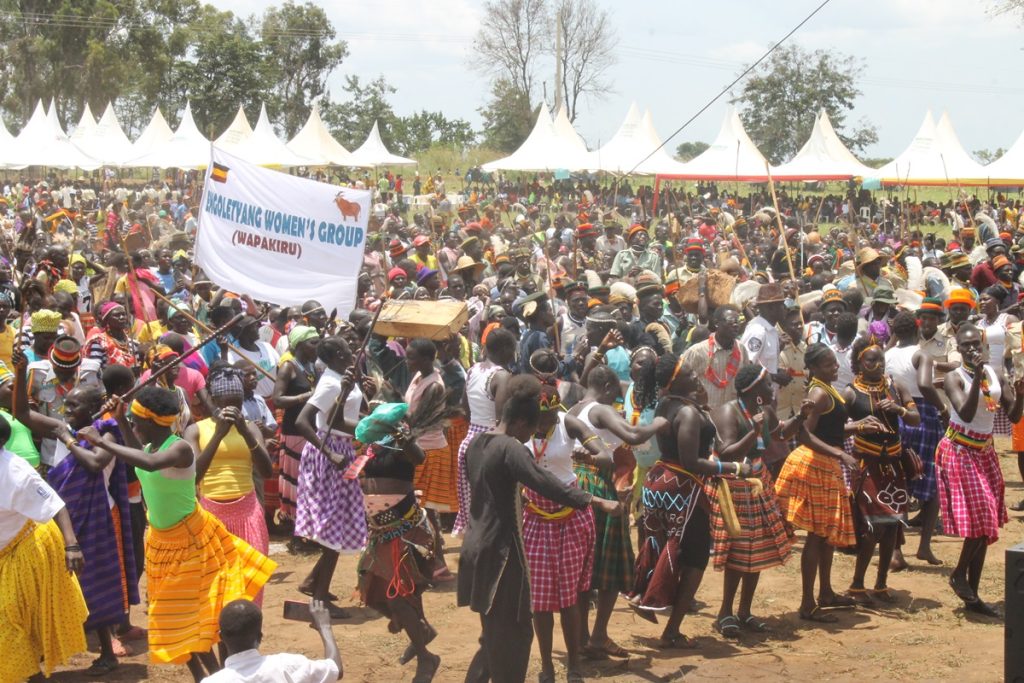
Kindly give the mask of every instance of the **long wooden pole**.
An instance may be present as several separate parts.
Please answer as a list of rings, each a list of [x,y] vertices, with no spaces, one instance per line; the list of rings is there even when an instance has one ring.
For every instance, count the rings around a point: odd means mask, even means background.
[[[770,193],[775,211],[775,216],[780,235],[780,241],[786,257],[791,278],[796,282],[797,280],[792,259],[792,254],[786,239],[785,230],[782,220],[774,183],[767,160],[765,164]],[[801,321],[802,328],[806,325],[801,307],[798,302],[798,309]]]

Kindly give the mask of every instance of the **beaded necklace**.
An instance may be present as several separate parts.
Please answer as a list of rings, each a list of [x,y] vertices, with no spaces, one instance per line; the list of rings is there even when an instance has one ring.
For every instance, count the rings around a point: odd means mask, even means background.
[[[540,441],[540,445],[538,445],[538,441],[535,436],[532,439],[534,450],[535,460],[539,462],[544,456],[550,439],[557,425],[553,425],[546,434]]]
[[[814,377],[808,382],[808,389],[816,386],[820,388],[830,395],[832,399],[840,404],[844,404],[847,402],[832,385],[822,381],[818,378]]]
[[[891,398],[890,389],[890,383],[884,377],[876,382],[867,382],[860,373],[854,377],[853,387],[868,397],[870,414],[878,418],[886,424],[890,431],[896,431],[896,426],[891,421],[887,412],[876,412],[876,406],[878,402],[886,398]]]
[[[767,431],[767,421],[763,425],[762,431],[757,433],[756,440],[756,449],[759,453],[765,451],[766,443],[765,434]],[[737,403],[744,418],[745,418],[752,430],[754,429],[754,424],[752,419],[752,415],[741,398],[737,398]]]
[[[984,399],[987,412],[995,412],[998,408],[998,403],[991,395],[991,387],[988,375],[982,366],[982,374],[981,389]],[[976,373],[969,370],[964,365],[963,370],[971,383]],[[969,388],[969,384],[968,386],[964,388]]]
[[[708,365],[705,375],[706,379],[719,389],[724,389],[732,380],[738,371],[741,357],[739,346],[734,340],[732,352],[728,360],[724,373],[724,377],[718,375],[713,366],[713,360],[715,352],[716,339],[713,333],[708,340]]]

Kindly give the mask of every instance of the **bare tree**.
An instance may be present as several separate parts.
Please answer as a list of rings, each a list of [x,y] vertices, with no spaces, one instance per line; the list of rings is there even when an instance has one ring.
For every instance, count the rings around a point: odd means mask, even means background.
[[[474,41],[471,66],[496,80],[505,79],[512,85],[513,89],[526,97],[528,102],[533,102],[534,79],[537,59],[543,53],[549,41],[551,33],[547,0],[489,0],[484,4],[482,24]]]
[[[560,43],[560,50],[555,51],[554,57],[559,62],[562,98],[570,121],[575,121],[580,100],[588,96],[603,98],[611,91],[611,85],[607,78],[607,72],[616,62],[614,51],[618,38],[607,12],[599,8],[594,0],[558,0],[555,17],[556,40],[551,43]]]

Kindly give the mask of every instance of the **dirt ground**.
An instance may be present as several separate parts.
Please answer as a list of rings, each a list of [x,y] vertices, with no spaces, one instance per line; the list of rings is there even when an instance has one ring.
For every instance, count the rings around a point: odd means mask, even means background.
[[[614,681],[674,681],[695,679],[780,680],[848,680],[852,679],[998,681],[1003,679],[1003,622],[965,613],[946,582],[961,546],[957,538],[937,537],[933,547],[946,566],[933,568],[913,559],[919,537],[914,529],[906,535],[910,570],[890,576],[889,585],[898,597],[896,605],[874,609],[838,610],[838,624],[812,625],[797,618],[800,589],[799,554],[802,538],[786,566],[764,573],[754,602],[754,613],[767,619],[773,631],[767,636],[744,635],[740,642],[725,642],[712,628],[721,595],[722,576],[709,568],[699,592],[700,613],[686,617],[682,630],[699,641],[697,650],[663,652],[654,647],[662,628],[637,618],[619,601],[609,628],[613,638],[632,653],[630,659],[585,663],[584,671],[588,679]],[[415,664],[399,667],[397,659],[407,643],[402,636],[388,634],[384,620],[348,597],[353,590],[356,556],[347,556],[340,561],[333,588],[352,617],[334,625],[345,668],[345,680],[365,682],[411,681]],[[272,542],[271,554],[280,565],[266,591],[263,652],[297,652],[316,657],[323,655],[318,637],[307,625],[282,619],[283,600],[303,600],[295,589],[316,558],[288,555],[283,542]],[[473,612],[455,606],[454,584],[446,584],[425,594],[426,613],[440,634],[430,648],[442,657],[437,683],[461,682],[477,643],[480,623]],[[990,548],[980,591],[982,597],[1003,609],[1005,549],[1024,540],[1024,515],[1014,512],[999,541]],[[191,681],[185,667],[149,666],[144,651],[125,660],[109,681]],[[1014,454],[1006,453],[1001,459],[1007,482],[1007,502],[1013,504],[1024,496]],[[854,558],[837,553],[832,578],[837,590],[849,585]],[[564,680],[564,647],[556,624],[555,646],[558,680]],[[449,537],[447,555],[449,566],[456,569],[460,542]],[[64,682],[93,680],[71,670],[54,675],[53,680]],[[84,669],[96,654],[76,656],[69,669]],[[540,667],[535,645],[528,680],[535,680]],[[133,610],[133,623],[145,626],[145,613],[138,607]]]

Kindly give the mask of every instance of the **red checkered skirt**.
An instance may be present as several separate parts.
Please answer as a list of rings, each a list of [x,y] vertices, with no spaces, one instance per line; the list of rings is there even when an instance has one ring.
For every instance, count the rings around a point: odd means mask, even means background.
[[[531,607],[534,612],[554,612],[571,606],[577,602],[580,594],[590,589],[596,539],[594,516],[591,508],[577,509],[564,518],[549,520],[524,506],[522,534],[528,567],[531,596]],[[526,488],[526,496],[538,509],[551,513],[559,512],[563,507]]]
[[[990,438],[980,449],[958,442],[951,437],[952,428],[939,443],[936,452],[936,459],[938,474],[938,493],[944,530],[947,535],[965,538],[985,537],[990,545],[998,539],[999,529],[1009,520],[1004,500],[1005,486],[997,455]],[[981,440],[986,437],[968,432],[966,436]]]
[[[755,476],[763,483],[760,489],[746,479],[722,478],[728,483],[734,508],[743,534],[738,538],[731,538],[726,529],[718,494],[717,480],[711,479],[704,485],[711,504],[712,535],[713,543],[712,557],[715,570],[729,569],[752,574],[785,564],[790,554],[793,542],[781,515],[774,489],[774,481],[759,457],[755,462]]]

